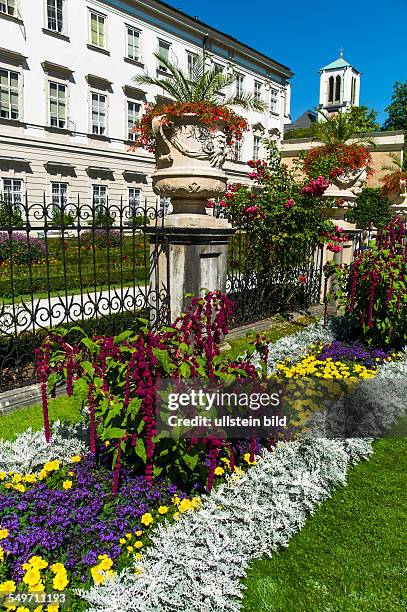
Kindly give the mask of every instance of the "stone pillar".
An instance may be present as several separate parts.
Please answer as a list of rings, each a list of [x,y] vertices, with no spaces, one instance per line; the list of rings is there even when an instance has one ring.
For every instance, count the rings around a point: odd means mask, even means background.
[[[156,230],[154,228],[147,230],[150,235],[155,234],[150,248],[152,258],[156,257],[156,264],[153,268],[151,281],[154,295],[162,295],[169,294],[170,320],[174,321],[186,308],[190,300],[190,296],[203,294],[207,291],[219,290],[226,292],[226,282],[228,241],[235,231],[226,219],[221,219],[208,215],[195,214],[189,215],[180,213],[168,215],[164,221],[163,227]]]

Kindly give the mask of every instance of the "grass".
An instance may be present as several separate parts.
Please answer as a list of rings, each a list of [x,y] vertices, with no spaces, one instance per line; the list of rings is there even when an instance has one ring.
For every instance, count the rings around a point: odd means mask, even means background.
[[[243,612],[407,612],[407,575],[406,552],[407,493],[406,489],[407,443],[405,439],[385,438],[374,443],[374,453],[370,461],[363,462],[350,470],[347,487],[336,490],[332,498],[319,507],[314,516],[309,518],[301,532],[293,537],[288,548],[276,554],[270,559],[263,558],[253,562],[245,582],[247,589],[243,604]]]
[[[269,342],[275,342],[285,336],[292,335],[304,329],[316,319],[309,317],[302,317],[293,322],[289,321],[281,315],[277,315],[272,318],[269,328],[260,332],[252,329],[247,331],[246,335],[236,338],[225,337],[225,341],[232,347],[228,350],[225,350],[223,354],[232,359],[244,354],[245,351],[254,352],[251,343],[254,343],[258,334],[263,338]]]
[[[0,438],[7,439],[13,439],[16,435],[25,431],[28,427],[32,427],[34,431],[43,428],[42,410],[40,405],[30,407],[18,410],[0,417]],[[81,406],[72,398],[63,396],[49,401],[49,415],[51,421],[60,420],[68,421],[73,423],[81,420]]]

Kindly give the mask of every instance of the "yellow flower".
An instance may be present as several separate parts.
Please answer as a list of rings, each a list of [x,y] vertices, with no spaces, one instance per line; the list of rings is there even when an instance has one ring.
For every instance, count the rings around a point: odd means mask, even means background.
[[[130,533],[126,533],[125,536],[127,539],[128,540],[130,540],[132,538],[132,534]]]
[[[192,508],[192,504],[190,500],[188,499],[184,499],[180,502],[179,506],[179,510],[182,514],[183,513]]]
[[[113,565],[113,561],[106,555],[99,555],[98,558],[100,560],[99,567],[102,570],[106,571],[110,569]]]
[[[112,576],[114,571],[110,570],[104,570],[104,574],[100,573],[102,569],[99,564],[98,566],[92,567],[91,570],[91,574],[94,581],[97,585],[103,584],[106,580],[106,576]]]
[[[39,474],[39,479],[42,480],[46,479],[48,475],[48,472],[44,469],[42,469]]]
[[[140,541],[136,541],[134,544],[135,548],[141,548],[143,545],[144,544]]]
[[[137,561],[141,560],[142,556],[140,553],[136,553],[135,556],[136,560],[139,560]]]
[[[37,568],[32,567],[32,568],[28,570],[23,578],[23,582],[29,586],[31,586],[35,585],[39,583],[41,579],[40,572]]]
[[[180,500],[179,496],[175,494],[172,498],[172,502],[174,505],[178,505],[180,502]]]
[[[128,552],[131,553],[132,553],[134,549],[133,546],[128,546],[127,549]]]
[[[17,612],[30,612],[30,610],[28,608],[19,606],[16,611]]]
[[[220,476],[224,474],[224,469],[222,467],[218,466],[219,467],[216,467],[214,471],[215,475],[219,475]]]
[[[141,536],[143,532],[140,530],[139,530],[135,532],[135,534],[138,538],[139,537]]]
[[[59,608],[59,605],[54,603],[55,604],[49,604],[47,607],[47,612],[58,612]]]
[[[6,489],[8,489],[13,488],[13,487],[12,483],[7,483],[4,485]]]
[[[76,455],[76,456],[71,457],[70,461],[73,463],[77,463],[81,462],[81,457],[80,455]]]
[[[44,592],[45,590],[44,586],[40,581],[38,584],[30,585],[29,589],[29,593]]]
[[[1,563],[4,559],[4,550],[0,545],[0,561]]]
[[[69,582],[66,571],[65,570],[57,573],[53,580],[53,588],[58,591],[62,591],[65,589]]]
[[[37,479],[35,474],[27,474],[25,477],[25,482],[30,483],[35,483]]]
[[[158,509],[158,513],[162,515],[167,513],[169,509],[167,506],[160,506]]]
[[[71,482],[73,481],[67,480],[63,482],[63,487],[66,491],[67,490],[71,488],[73,483]]]
[[[178,520],[180,518],[180,514],[179,512],[175,512],[173,516],[174,520]]]
[[[7,593],[7,592],[11,593],[16,591],[16,585],[14,581],[10,580],[9,580],[0,584],[0,593]]]
[[[76,474],[74,472],[70,471],[68,472],[68,476],[72,477]]]
[[[142,571],[140,567],[137,567],[135,570],[135,574],[137,575],[141,574]]]
[[[16,473],[13,476],[12,481],[15,483],[19,483],[21,482],[23,478],[20,474]]]
[[[141,519],[141,523],[146,526],[148,526],[152,524],[153,522],[153,518],[151,514],[149,513],[144,513]]]
[[[111,443],[109,442],[111,441],[105,441],[105,447],[109,447]]]
[[[253,465],[257,462],[255,460],[251,461],[250,458],[250,453],[246,453],[243,457],[244,461],[246,461],[249,465]]]
[[[29,560],[28,562],[33,568],[38,569],[44,569],[48,567],[48,562],[43,559],[39,556],[32,556]]]
[[[25,486],[21,484],[16,484],[18,485],[15,485],[14,489],[18,491],[19,492],[24,493],[26,491],[26,487]]]
[[[243,475],[243,473],[244,473],[242,468],[238,466],[235,466],[234,471],[235,474],[239,477]]]
[[[0,540],[6,539],[9,535],[9,533],[8,529],[0,529]]]
[[[44,465],[43,469],[48,472],[57,470],[60,468],[61,462],[58,460],[53,460],[55,461],[48,462]]]
[[[126,539],[124,538],[120,538],[119,543],[122,545],[126,544]]]
[[[1,471],[0,474],[0,480],[2,481],[7,477],[7,473],[3,471]]]

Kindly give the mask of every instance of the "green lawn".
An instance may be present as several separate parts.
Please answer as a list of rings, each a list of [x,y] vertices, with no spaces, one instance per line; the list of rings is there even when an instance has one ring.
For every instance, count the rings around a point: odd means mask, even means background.
[[[42,409],[40,405],[18,410],[9,414],[0,416],[0,438],[9,439],[13,439],[15,435],[24,432],[29,426],[38,431],[43,425]],[[73,422],[78,422],[81,418],[81,408],[74,399],[64,396],[49,401],[49,413],[51,421],[62,420]]]
[[[324,503],[313,516],[309,518],[300,533],[293,537],[288,548],[276,554],[270,559],[263,558],[253,563],[245,582],[247,588],[243,608],[243,612],[406,612],[407,606],[407,492],[406,485],[407,463],[407,439],[386,438],[374,443],[374,453],[371,459],[351,469],[347,487],[336,490],[332,498]]]

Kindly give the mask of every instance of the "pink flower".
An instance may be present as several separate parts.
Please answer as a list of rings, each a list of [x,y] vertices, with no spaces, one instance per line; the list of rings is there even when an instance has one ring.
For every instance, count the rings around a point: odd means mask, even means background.
[[[258,210],[257,204],[252,206],[248,206],[243,209],[243,212],[248,215],[253,215],[257,214]]]
[[[227,204],[225,200],[220,200],[219,205],[222,207],[226,207]]]
[[[287,201],[284,205],[285,208],[288,209],[289,209],[295,205],[295,200],[291,198],[287,200]]]
[[[300,283],[305,285],[307,283],[307,279],[308,280],[306,275],[300,275],[298,278],[298,280]]]
[[[337,253],[341,251],[342,250],[341,246],[332,244],[333,243],[328,243],[327,246],[327,250],[331,251],[332,252]]]

